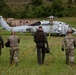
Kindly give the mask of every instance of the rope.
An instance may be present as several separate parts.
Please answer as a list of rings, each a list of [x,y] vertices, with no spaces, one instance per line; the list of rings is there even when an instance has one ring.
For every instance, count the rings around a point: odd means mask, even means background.
[[[2,75],[4,75],[10,71],[15,65],[14,63],[8,70],[4,72],[3,70]],[[21,54],[25,55],[29,52],[31,51],[31,48],[32,50],[34,46],[33,46],[29,48],[29,50],[28,49],[25,53],[25,51],[22,53]],[[21,60],[23,56],[21,56],[19,60],[20,61]]]

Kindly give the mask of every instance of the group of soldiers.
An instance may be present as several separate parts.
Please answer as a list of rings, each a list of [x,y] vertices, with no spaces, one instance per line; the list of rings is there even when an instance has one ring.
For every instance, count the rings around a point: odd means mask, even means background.
[[[34,36],[34,40],[36,44],[37,50],[37,56],[38,62],[39,64],[43,64],[44,62],[46,52],[46,48],[47,46],[47,50],[49,47],[48,43],[47,38],[42,28],[42,26],[39,26],[39,29],[35,32]],[[70,64],[71,66],[75,65],[74,60],[74,51],[76,44],[76,38],[72,35],[74,31],[72,30],[68,30],[70,31],[67,31],[66,35],[63,40],[62,45],[62,51],[66,50],[65,51],[66,57],[66,64]],[[45,46],[46,44],[46,47]]]
[[[44,63],[45,55],[47,51],[48,49],[49,51],[49,47],[46,34],[45,33],[43,30],[42,26],[39,26],[39,27],[35,33],[34,36],[34,41],[36,44],[37,52],[37,56],[38,64],[43,64]],[[73,32],[74,31],[70,30],[66,33],[68,34],[64,37],[62,45],[62,51],[66,50],[65,51],[66,57],[66,64],[71,64],[72,66],[75,65],[74,60],[74,51],[76,44],[76,40],[74,36],[73,35],[72,36]],[[11,36],[7,38],[7,42],[6,40],[7,43],[9,40],[10,44],[10,63],[11,65],[14,61],[15,64],[18,64],[19,60],[18,59],[19,53],[19,49],[18,44],[20,43],[20,39],[19,36],[15,35],[15,32],[11,31]],[[0,35],[0,56],[1,54],[1,48],[3,48],[4,47],[4,43],[2,38]]]

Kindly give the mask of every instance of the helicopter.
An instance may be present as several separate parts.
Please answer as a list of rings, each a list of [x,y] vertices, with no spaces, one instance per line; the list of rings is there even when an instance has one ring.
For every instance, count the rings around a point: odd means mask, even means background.
[[[76,34],[76,29],[71,27],[70,25],[65,23],[66,22],[56,21],[52,21],[50,24],[50,21],[46,20],[39,21],[32,24],[25,25],[13,27],[10,27],[4,20],[2,16],[0,16],[0,24],[5,30],[9,31],[13,30],[11,31],[18,32],[32,32],[32,33],[36,32],[36,31],[40,25],[41,26],[42,26],[44,32],[51,35],[66,35],[67,31],[70,30],[74,30],[74,34]]]

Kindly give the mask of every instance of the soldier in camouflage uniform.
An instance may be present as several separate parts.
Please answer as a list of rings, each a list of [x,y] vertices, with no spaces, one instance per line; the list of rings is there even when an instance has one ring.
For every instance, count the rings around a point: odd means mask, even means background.
[[[9,39],[10,43],[10,64],[12,64],[14,62],[16,64],[19,62],[18,57],[19,53],[19,49],[18,45],[20,41],[19,37],[14,34],[16,33],[12,31],[11,34],[11,36],[7,38],[7,42]]]
[[[69,61],[72,66],[74,63],[74,49],[76,44],[76,40],[72,34],[73,32],[72,31],[68,31],[66,36],[64,38],[62,47],[62,51],[64,51],[65,48],[66,52],[66,64],[69,64]]]
[[[1,48],[5,47],[4,46],[4,42],[2,36],[0,34],[0,57],[1,55]]]

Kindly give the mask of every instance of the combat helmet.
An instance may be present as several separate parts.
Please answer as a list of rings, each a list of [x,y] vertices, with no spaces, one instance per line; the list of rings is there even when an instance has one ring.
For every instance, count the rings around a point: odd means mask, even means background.
[[[68,29],[67,34],[72,33],[70,34],[74,33],[74,30],[69,30]]]

